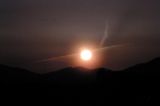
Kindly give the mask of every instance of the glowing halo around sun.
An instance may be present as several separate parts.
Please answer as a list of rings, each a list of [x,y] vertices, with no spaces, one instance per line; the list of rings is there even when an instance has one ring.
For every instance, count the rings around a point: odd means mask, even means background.
[[[89,49],[85,49],[81,51],[80,54],[80,58],[84,61],[88,61],[92,59],[92,53]]]

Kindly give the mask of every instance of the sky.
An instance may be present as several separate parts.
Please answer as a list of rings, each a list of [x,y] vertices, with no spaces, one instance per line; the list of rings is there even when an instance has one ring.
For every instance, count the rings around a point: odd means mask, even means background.
[[[105,67],[110,68],[114,70],[120,70],[139,63],[147,61],[160,56],[160,15],[159,13],[160,9],[160,0],[13,0],[1,0],[0,3],[0,64],[5,64],[7,65],[25,68],[31,70],[35,72],[43,73],[59,69],[70,66],[77,66],[81,65],[77,62],[78,57],[64,58],[64,59],[45,62],[36,62],[46,59],[54,57],[66,55],[78,52],[81,47],[99,48],[99,44],[104,37],[104,32],[106,35],[104,42],[103,47],[108,47],[112,45],[123,45],[103,50],[95,54],[98,57],[94,60],[97,67]]]

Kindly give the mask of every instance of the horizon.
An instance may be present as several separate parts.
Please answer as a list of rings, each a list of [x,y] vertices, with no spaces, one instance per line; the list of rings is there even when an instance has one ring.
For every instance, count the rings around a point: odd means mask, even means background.
[[[68,68],[70,68],[75,70],[79,69],[77,70],[82,69],[84,69],[80,71],[84,72],[82,71],[87,72],[91,72],[91,73],[95,71],[96,70],[102,69],[109,70],[113,72],[123,72],[125,70],[136,67],[137,65],[141,65],[151,63],[156,60],[159,59],[160,61],[160,57],[156,57],[158,58],[154,58],[148,61],[143,62],[135,64],[123,69],[118,70],[114,70],[107,67],[100,67],[92,68],[88,68],[81,66],[71,66],[63,67],[59,69],[55,70],[51,70],[40,72],[35,72],[32,70],[22,67],[11,66],[3,64],[0,64],[0,66],[4,67],[3,66],[5,67],[18,69],[23,70],[24,70],[38,74],[43,74],[41,75],[45,74],[48,74],[53,72],[57,72],[63,70],[68,70]],[[88,71],[83,71],[86,70]]]

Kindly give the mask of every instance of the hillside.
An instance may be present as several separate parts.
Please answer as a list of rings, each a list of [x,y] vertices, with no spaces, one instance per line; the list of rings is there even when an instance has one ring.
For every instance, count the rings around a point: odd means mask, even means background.
[[[64,105],[69,104],[69,105],[86,104],[95,104],[99,105],[106,104],[104,105],[113,104],[125,104],[129,105],[146,104],[159,104],[159,99],[160,89],[159,85],[160,77],[160,57],[149,62],[138,64],[132,67],[119,71],[114,71],[107,69],[103,68],[99,68],[92,70],[87,69],[80,67],[70,67],[60,70],[45,74],[41,75],[22,69],[16,68],[0,65],[0,76],[1,88],[4,88],[1,93],[2,95],[4,92],[4,95],[12,98],[12,99],[17,97],[13,95],[18,95],[18,100],[20,96],[21,97],[26,98],[28,95],[30,100],[31,98],[35,99],[39,98],[43,101],[48,98],[52,99],[52,104]],[[23,100],[25,101],[29,99]],[[42,101],[37,101],[40,102]]]

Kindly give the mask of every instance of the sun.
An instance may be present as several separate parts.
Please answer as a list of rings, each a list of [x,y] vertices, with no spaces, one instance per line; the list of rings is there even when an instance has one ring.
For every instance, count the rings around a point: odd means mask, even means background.
[[[84,61],[88,61],[92,59],[92,53],[89,49],[85,49],[83,50],[82,50],[80,54],[80,58]]]

